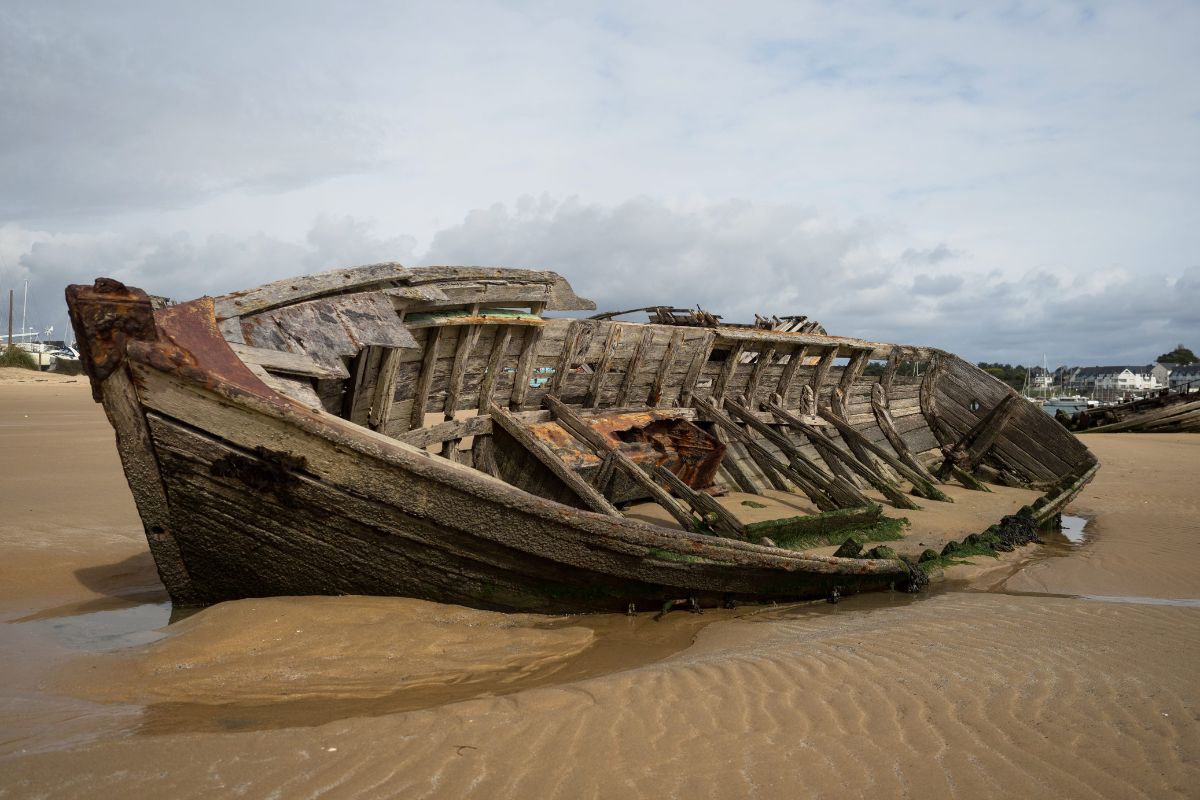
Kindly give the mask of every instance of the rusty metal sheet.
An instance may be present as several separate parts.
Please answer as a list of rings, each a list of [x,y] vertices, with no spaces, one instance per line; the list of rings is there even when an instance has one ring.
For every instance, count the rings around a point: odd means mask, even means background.
[[[671,413],[671,409],[649,409],[645,411],[590,415],[585,418],[588,424],[634,461],[649,468],[662,464],[691,488],[702,489],[711,486],[725,451],[725,446],[710,434],[684,417]],[[546,444],[573,470],[597,466],[602,459],[554,421],[529,425],[531,433]]]

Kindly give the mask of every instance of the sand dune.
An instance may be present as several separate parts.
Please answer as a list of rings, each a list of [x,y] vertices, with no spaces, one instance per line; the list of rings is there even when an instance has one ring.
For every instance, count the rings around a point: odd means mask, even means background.
[[[223,603],[169,627],[159,640],[124,650],[93,654],[53,638],[53,625],[84,609],[138,606],[149,582],[140,532],[111,450],[111,437],[84,390],[0,386],[0,432],[35,471],[71,453],[63,473],[78,486],[88,505],[55,504],[34,479],[21,484],[21,510],[0,523],[3,545],[0,642],[8,658],[0,704],[0,797],[715,797],[1190,797],[1200,783],[1199,608],[1021,594],[1200,598],[1200,560],[1190,554],[1200,538],[1195,513],[1199,436],[1089,436],[1105,468],[1075,505],[1094,518],[1085,544],[1029,549],[999,564],[1010,576],[949,585],[919,597],[886,593],[824,604],[689,615],[549,619],[499,615],[396,598],[290,598]],[[23,413],[33,391],[46,396],[27,423]]]

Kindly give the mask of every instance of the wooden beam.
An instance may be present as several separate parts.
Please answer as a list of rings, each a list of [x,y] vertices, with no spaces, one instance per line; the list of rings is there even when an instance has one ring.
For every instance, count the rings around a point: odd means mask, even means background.
[[[414,399],[409,422],[409,429],[418,429],[424,426],[424,416],[436,365],[438,346],[441,338],[442,328],[437,327],[428,329],[421,369],[417,382]]]
[[[785,476],[804,492],[822,511],[836,510],[839,506],[837,502],[827,495],[807,477],[781,461],[768,451],[720,409],[716,408],[711,402],[699,397],[692,397],[692,403],[706,418],[723,427],[737,441],[748,449],[760,464],[764,462],[771,468]]]
[[[835,474],[827,473],[796,447],[794,443],[783,434],[757,418],[751,411],[732,400],[728,400],[726,405],[729,411],[749,427],[774,444],[789,460],[791,467],[804,475],[827,495],[842,507],[856,507],[870,504],[869,500],[849,481]]]
[[[547,395],[543,401],[559,424],[577,439],[592,448],[595,452],[605,455],[611,454],[619,467],[677,520],[685,530],[693,531],[696,527],[696,520],[689,511],[685,509],[665,490],[651,479],[639,465],[611,444],[603,435],[596,431],[572,409],[555,396]]]
[[[758,495],[762,494],[759,488],[744,471],[739,463],[736,455],[732,450],[727,436],[719,426],[714,426],[711,431],[713,436],[726,447],[722,460],[722,464],[733,480],[743,492]]]
[[[810,384],[814,397],[815,406],[818,410],[821,405],[821,390],[837,353],[838,347],[832,347],[826,349],[821,355],[814,369]]]
[[[271,371],[286,374],[321,379],[345,379],[347,375],[345,370],[338,371],[319,364],[306,354],[289,352],[249,346],[230,342],[229,346],[245,364],[257,364]]]
[[[1019,406],[1020,398],[1014,394],[1007,394],[969,431],[948,452],[938,473],[943,478],[951,473],[951,465],[956,465],[969,473],[983,460]]]
[[[795,380],[795,376],[803,361],[807,356],[808,348],[802,345],[795,348],[789,355],[789,359],[781,374],[775,392],[781,397],[780,404],[786,408]]]
[[[885,387],[882,383],[877,383],[872,387],[871,398],[872,409],[878,425],[901,461],[931,482],[935,480],[925,467],[912,455],[906,443],[897,430],[891,415]]]
[[[510,340],[512,327],[501,327],[497,331],[480,386],[478,408],[480,412],[484,412],[491,403],[496,382],[501,372],[501,366]]]
[[[554,373],[551,377],[547,388],[549,394],[558,395],[562,390],[568,372],[575,358],[580,339],[584,331],[585,322],[578,320],[573,320],[568,326],[564,339],[561,354]]]
[[[744,342],[739,342],[726,352],[726,358],[712,388],[711,399],[714,405],[719,408],[723,407],[729,381],[737,370],[741,357],[745,350]]]
[[[654,476],[667,486],[670,491],[687,502],[701,517],[704,525],[708,526],[719,535],[742,539],[746,536],[745,526],[733,514],[710,495],[692,488],[664,466],[656,465],[654,469]]]
[[[494,424],[498,425],[527,450],[573,491],[574,491],[585,504],[594,511],[616,517],[621,517],[620,512],[599,492],[565,464],[546,444],[536,437],[506,409],[505,410],[493,402],[487,411]]]
[[[935,486],[892,455],[868,440],[864,435],[836,414],[827,409],[819,408],[818,412],[821,417],[835,426],[851,449],[857,446],[877,457],[909,482],[920,496],[933,500],[952,502],[952,500]]]
[[[640,370],[645,353],[648,349],[654,335],[654,328],[648,324],[643,327],[642,335],[635,344],[634,349],[627,366],[615,403],[617,407],[625,406]]]
[[[620,342],[622,330],[620,323],[610,323],[603,350],[600,360],[596,364],[584,401],[584,407],[595,408],[600,404],[605,380],[611,364],[612,359]]]
[[[398,348],[386,348],[380,364],[368,419],[368,426],[373,430],[380,431],[384,430],[390,420],[391,413],[394,403],[394,396],[398,371],[401,360],[402,350]]]
[[[863,463],[850,452],[843,450],[831,439],[825,436],[823,432],[787,411],[779,404],[773,402],[768,404],[768,408],[780,422],[789,426],[804,434],[831,467],[833,462],[838,461],[845,467],[856,473],[884,495],[894,507],[913,510],[921,507],[906,495],[893,483],[875,471],[869,463]]]
[[[510,407],[514,410],[521,410],[526,401],[537,359],[537,351],[544,329],[540,327],[526,327],[522,347],[514,377],[514,382],[510,398]]]
[[[468,364],[474,348],[478,342],[482,328],[478,325],[472,325],[459,331],[459,338],[449,379],[444,410],[445,419],[453,419],[456,413]]]
[[[922,414],[939,444],[944,447],[952,444],[955,439],[941,419],[937,408],[936,391],[943,370],[941,358],[936,353],[931,356],[921,383],[919,398]]]
[[[694,390],[712,351],[715,338],[715,333],[711,330],[706,330],[704,337],[695,353],[682,383],[677,405],[690,406]]]
[[[465,437],[491,434],[492,422],[490,416],[484,413],[480,415],[447,421],[424,428],[412,430],[395,437],[399,441],[421,449],[450,440],[457,440]]]
[[[776,349],[773,345],[759,352],[755,365],[752,371],[743,397],[746,406],[752,409],[758,409],[757,396],[762,377],[774,358]]]
[[[683,330],[674,330],[668,342],[654,379],[647,401],[647,405],[653,407],[661,405],[662,399],[662,393],[673,367],[676,354],[682,346],[685,334]]]

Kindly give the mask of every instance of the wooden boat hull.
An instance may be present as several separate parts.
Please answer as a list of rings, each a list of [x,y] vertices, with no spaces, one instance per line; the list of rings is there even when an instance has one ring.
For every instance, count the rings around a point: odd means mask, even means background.
[[[68,299],[85,369],[117,432],[117,443],[161,576],[177,605],[200,605],[249,596],[320,594],[402,595],[492,609],[549,612],[646,610],[684,597],[708,606],[731,602],[802,599],[906,585],[913,567],[899,560],[838,558],[655,525],[537,495],[461,462],[457,442],[471,434],[488,441],[489,421],[443,423],[460,436],[437,456],[439,425],[420,427],[401,386],[372,394],[410,407],[401,436],[370,408],[359,423],[354,402],[342,402],[339,417],[314,392],[315,406],[271,388],[223,328],[219,305],[207,298],[153,312],[145,294],[103,279],[91,287],[70,287]],[[858,387],[846,379],[832,389],[846,419],[883,444],[894,436],[899,458],[954,442],[949,453],[968,462],[983,433],[976,412],[1003,405],[1006,388],[946,353],[931,370],[891,398],[867,386],[867,424]],[[1007,424],[984,449],[1028,479],[1055,488],[1039,513],[1051,513],[1095,470],[1090,453],[1035,409],[1027,409],[1065,437],[1057,451],[1023,439],[1019,424]],[[534,369],[522,350],[511,353],[522,360],[507,374],[495,364],[475,384],[475,402],[519,408],[533,391],[523,377]],[[548,390],[569,401],[573,392],[595,408],[628,400],[635,379],[604,387],[605,368],[599,381],[557,370]],[[743,381],[743,399],[772,364],[780,383],[789,369],[766,356],[763,368],[715,365],[728,383]],[[378,365],[403,348],[420,350],[403,330],[376,332],[396,345],[375,356]],[[428,397],[437,362],[426,357],[427,371],[413,381],[416,397]],[[903,426],[890,419],[889,402],[920,407]],[[812,385],[823,388],[833,356],[812,365]],[[828,339],[828,353],[836,353],[846,340]],[[342,380],[354,382],[352,357]],[[685,384],[692,366],[684,365],[678,382]],[[1008,417],[1019,418],[1023,409],[1014,405]],[[320,367],[336,374],[337,362]],[[654,395],[654,378],[643,389]]]

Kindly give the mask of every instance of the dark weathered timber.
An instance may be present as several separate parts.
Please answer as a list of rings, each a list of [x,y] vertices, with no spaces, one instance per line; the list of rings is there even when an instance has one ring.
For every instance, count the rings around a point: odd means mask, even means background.
[[[572,470],[566,466],[550,448],[538,438],[533,436],[510,412],[493,403],[489,408],[489,414],[494,424],[502,428],[580,497],[592,510],[614,516],[620,516],[620,512],[601,494]]]
[[[221,312],[199,301],[126,320],[129,298],[112,283],[97,282],[88,315],[111,336],[84,327],[89,377],[118,429],[122,457],[156,562],[174,598],[203,603],[262,593],[391,593],[500,609],[535,611],[617,610],[688,596],[707,606],[731,600],[794,599],[887,586],[908,576],[900,561],[825,558],[746,543],[734,516],[707,493],[660,473],[646,476],[707,536],[621,516],[605,496],[641,495],[617,457],[576,442],[566,426],[536,408],[548,392],[570,404],[584,426],[599,431],[617,410],[637,416],[656,403],[727,405],[697,422],[729,439],[724,475],[745,490],[768,486],[809,494],[820,509],[846,503],[874,476],[902,502],[887,455],[914,474],[944,445],[958,443],[1009,391],[988,375],[948,353],[803,332],[723,325],[714,315],[706,328],[540,319],[543,308],[587,306],[554,274],[481,268],[413,270],[388,265],[287,281],[217,300]],[[951,472],[957,479],[985,478],[1017,486],[1050,487],[1036,514],[1061,507],[1096,468],[1087,449],[1038,409],[1019,403],[984,455],[977,474]],[[611,448],[648,464],[677,434],[661,426],[618,446],[626,431],[604,427]],[[141,414],[153,427],[141,462],[131,456],[127,422]],[[426,412],[478,411],[489,413],[425,427]],[[868,357],[889,359],[877,386],[861,373]],[[761,408],[774,389],[779,406],[811,431]],[[923,379],[900,375],[899,364],[929,360]],[[556,367],[548,386],[529,386],[539,366]],[[115,392],[103,383],[125,369],[128,392]],[[809,423],[818,410],[833,414],[847,426]],[[548,445],[541,454],[518,440],[522,431]],[[850,357],[833,381],[829,372],[838,357]],[[145,476],[157,468],[163,482],[157,489]],[[709,358],[714,347],[725,352],[723,363]]]
[[[1013,393],[1002,398],[951,450],[947,455],[939,471],[940,476],[945,477],[951,473],[951,466],[955,465],[968,472],[974,469],[982,460],[1008,423],[1021,400]]]
[[[837,475],[825,471],[805,455],[784,435],[759,419],[747,409],[733,400],[728,400],[725,407],[731,414],[778,448],[789,460],[791,467],[801,473],[841,508],[857,507],[870,504],[869,500],[861,494],[853,484]]]
[[[530,387],[530,383],[536,364],[538,346],[543,334],[543,327],[526,327],[517,367],[514,376],[514,383],[510,398],[510,407],[514,410],[520,411],[525,404]]]
[[[777,384],[776,392],[781,398],[780,405],[787,407],[789,400],[790,394],[794,387],[796,372],[802,365],[803,360],[807,357],[808,348],[804,346],[797,346],[789,353],[788,358]]]
[[[746,473],[742,468],[737,456],[730,448],[730,443],[727,436],[720,427],[714,426],[711,432],[714,437],[726,447],[722,460],[723,466],[741,491],[757,495],[761,494],[760,488]]]
[[[906,495],[893,483],[882,476],[869,464],[864,463],[852,453],[843,450],[831,439],[824,436],[822,432],[784,409],[780,404],[772,403],[767,407],[783,423],[803,433],[829,463],[838,462],[856,473],[888,498],[892,505],[898,508],[914,510],[921,507]]]
[[[683,330],[674,330],[671,334],[655,375],[647,402],[648,406],[655,407],[662,404],[664,388],[675,362],[676,354],[682,346],[685,334]]]
[[[685,500],[701,517],[701,529],[709,528],[718,535],[727,536],[734,538],[745,538],[746,533],[745,526],[716,500],[704,492],[693,489],[662,465],[655,465],[653,476],[666,485],[673,494]]]
[[[586,444],[596,452],[605,456],[612,456],[618,467],[642,488],[649,493],[654,500],[674,517],[686,531],[696,529],[696,521],[692,514],[680,506],[673,497],[652,480],[639,465],[611,444],[603,435],[596,431],[572,409],[556,397],[549,395],[542,401],[562,426],[580,441]]]
[[[726,358],[714,382],[711,397],[712,403],[718,408],[723,407],[729,382],[731,378],[737,369],[745,349],[745,344],[740,342],[726,352]]]
[[[852,426],[827,409],[821,409],[819,413],[821,417],[835,426],[848,445],[857,445],[876,456],[910,483],[918,495],[927,499],[948,502],[953,501],[935,486],[892,455],[870,441]]]
[[[773,469],[793,482],[822,511],[836,510],[840,505],[808,477],[800,473],[777,458],[751,436],[738,424],[710,402],[700,397],[692,397],[692,404],[705,418],[722,426],[733,439],[745,447],[760,464],[766,464],[766,468]]]
[[[425,412],[434,375],[434,365],[438,356],[438,348],[442,333],[442,327],[428,329],[421,371],[417,382],[409,424],[409,429],[423,428]]]
[[[584,407],[595,408],[599,403],[613,358],[621,340],[622,328],[620,324],[614,323],[609,326],[601,357],[595,367],[584,402]]]
[[[625,406],[629,401],[630,394],[635,382],[638,378],[642,365],[642,361],[654,335],[654,328],[646,326],[636,344],[627,366],[622,382],[615,401],[615,406]]]

